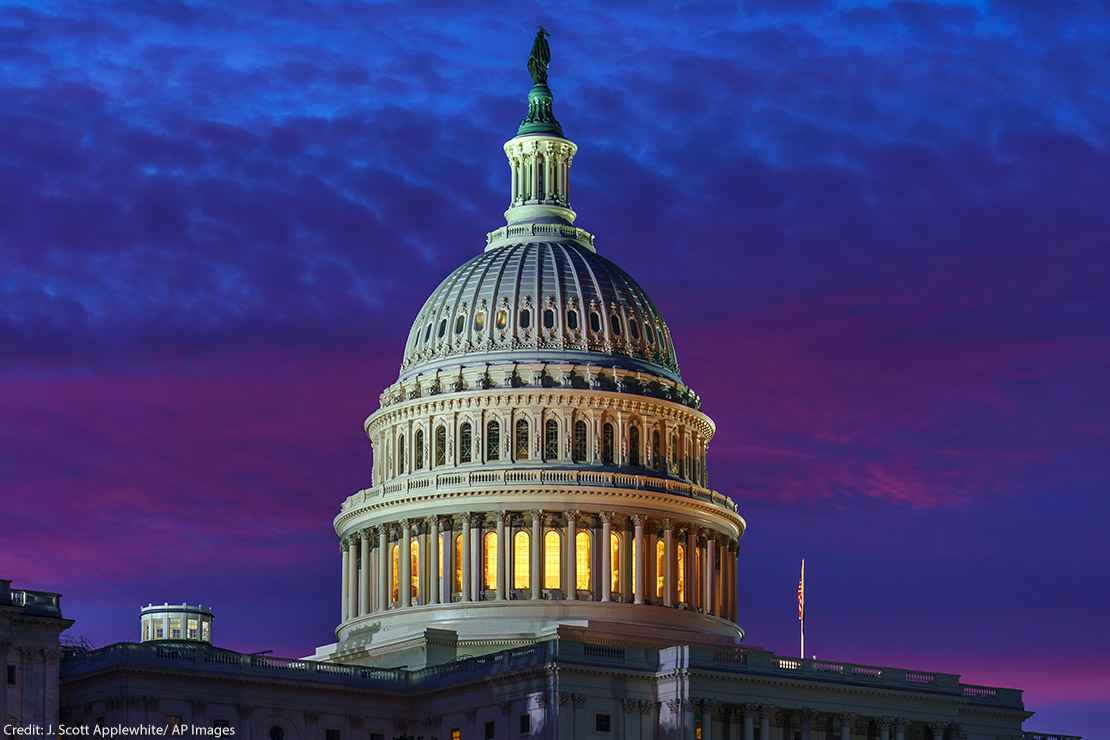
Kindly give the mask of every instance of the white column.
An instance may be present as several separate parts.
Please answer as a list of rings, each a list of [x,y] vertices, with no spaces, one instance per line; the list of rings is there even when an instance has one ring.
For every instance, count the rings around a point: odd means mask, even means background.
[[[538,148],[534,148],[531,157],[532,172],[531,185],[531,199],[538,202],[541,198],[541,194],[539,188],[540,173],[539,166],[539,155]]]
[[[611,547],[611,514],[603,511],[600,515],[602,523],[601,534],[601,569],[600,598],[602,602],[609,602],[611,598],[612,568]]]
[[[510,157],[509,161],[511,181],[511,196],[510,201],[511,205],[516,203],[517,191],[517,164],[514,158]]]
[[[532,531],[530,553],[530,575],[531,599],[536,600],[540,598],[542,553],[542,518],[543,514],[542,510],[532,511]]]
[[[704,612],[707,614],[712,614],[714,610],[714,563],[716,551],[716,546],[715,537],[711,532],[707,536],[706,551],[704,562]]]
[[[470,543],[471,547],[469,554],[471,565],[470,571],[471,577],[470,581],[471,597],[473,601],[482,601],[483,579],[483,555],[484,517],[476,517],[476,524],[472,523],[471,539]]]
[[[454,568],[454,533],[450,518],[444,521],[445,528],[440,534],[443,545],[443,553],[442,572],[439,585],[441,603],[451,603]]]
[[[566,570],[567,582],[564,587],[565,599],[576,600],[577,596],[576,578],[577,570],[576,545],[576,527],[577,511],[570,511],[566,513],[567,523],[567,544],[564,549],[567,554],[567,561]]]
[[[350,558],[346,543],[341,541],[341,557],[342,561],[341,580],[341,623],[345,623],[349,618],[349,595],[348,591],[349,585]],[[168,617],[163,617],[164,638],[168,638]]]
[[[692,527],[686,529],[686,575],[685,580],[686,598],[686,602],[689,609],[696,610],[697,606],[696,593],[697,593],[696,574],[696,554],[697,540],[696,533]]]
[[[441,543],[438,517],[431,516],[428,523],[430,535],[428,540],[429,544],[427,555],[427,571],[428,575],[427,600],[429,604],[439,604],[442,585],[439,576],[440,569],[439,556],[439,551]]]
[[[388,545],[388,533],[386,525],[382,524],[378,529],[379,536],[378,559],[378,578],[379,610],[384,612],[390,608],[390,573],[389,568],[391,560]]]
[[[381,606],[378,602],[379,591],[378,582],[378,563],[380,552],[376,546],[371,551],[369,564],[370,596],[370,601],[369,606],[371,613],[380,610]],[[371,537],[376,528],[371,528],[367,530],[367,536]]]
[[[411,603],[411,561],[410,557],[411,539],[411,525],[408,519],[401,520],[402,534],[399,557],[400,565],[399,592],[399,604],[401,608],[409,607]]]
[[[634,604],[644,604],[645,567],[644,538],[644,515],[637,514],[633,516],[634,528],[633,558],[634,570]]]
[[[743,724],[743,740],[754,740],[755,707],[751,705],[745,705],[744,709]]]
[[[507,551],[506,524],[506,519],[508,516],[508,512],[502,511],[498,513],[497,524],[497,538],[498,548],[496,569],[497,577],[496,600],[505,600],[507,591],[507,572],[505,555]]]
[[[358,591],[357,568],[358,546],[357,538],[352,536],[349,540],[348,551],[348,584],[347,588],[348,600],[348,618],[352,619],[356,617],[358,613]]]
[[[358,612],[359,616],[364,616],[369,613],[369,577],[370,543],[367,531],[360,534],[360,550],[358,580]]]
[[[770,740],[770,716],[772,709],[768,707],[762,707],[760,711],[760,740]]]
[[[462,592],[461,601],[471,601],[471,523],[469,514],[464,514],[462,521],[463,549],[462,576]]]
[[[673,536],[673,525],[669,518],[664,520],[664,605],[671,608],[674,604],[675,582],[674,574],[676,566],[675,562]]]

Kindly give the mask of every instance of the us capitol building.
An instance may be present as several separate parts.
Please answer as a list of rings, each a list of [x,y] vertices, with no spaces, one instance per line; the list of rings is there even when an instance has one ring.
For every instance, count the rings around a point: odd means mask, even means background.
[[[732,499],[711,489],[706,456],[716,427],[681,374],[671,332],[658,307],[624,270],[600,254],[595,235],[576,225],[571,174],[577,149],[556,119],[547,78],[549,47],[541,29],[532,48],[527,114],[503,150],[508,162],[506,223],[485,235],[485,249],[444,278],[412,322],[397,379],[385,389],[363,427],[373,449],[372,485],[342,500],[335,518],[341,598],[336,641],[299,660],[242,654],[211,645],[213,611],[185,604],[143,608],[140,640],[95,649],[68,649],[52,665],[61,689],[53,702],[15,698],[6,704],[9,718],[27,721],[57,711],[62,722],[89,726],[153,723],[231,728],[248,740],[379,740],[401,737],[447,740],[507,738],[678,738],[702,740],[994,740],[1041,737],[1021,730],[1027,713],[1020,690],[963,684],[954,674],[779,656],[745,643],[737,609],[737,564],[747,523]]]

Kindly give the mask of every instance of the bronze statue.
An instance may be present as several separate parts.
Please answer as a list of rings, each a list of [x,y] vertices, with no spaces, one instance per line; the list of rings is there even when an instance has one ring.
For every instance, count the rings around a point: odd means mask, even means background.
[[[536,35],[528,62],[528,68],[533,84],[545,84],[547,80],[547,69],[550,63],[550,48],[546,39],[549,35],[541,25]]]

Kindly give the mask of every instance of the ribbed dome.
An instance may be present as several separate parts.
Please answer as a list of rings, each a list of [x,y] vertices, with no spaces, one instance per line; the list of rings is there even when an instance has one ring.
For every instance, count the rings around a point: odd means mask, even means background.
[[[610,367],[615,365],[655,373],[679,381],[677,362],[667,325],[646,293],[618,266],[575,241],[510,244],[483,252],[453,271],[436,289],[419,313],[408,336],[400,380],[446,366],[487,362],[570,362]]]

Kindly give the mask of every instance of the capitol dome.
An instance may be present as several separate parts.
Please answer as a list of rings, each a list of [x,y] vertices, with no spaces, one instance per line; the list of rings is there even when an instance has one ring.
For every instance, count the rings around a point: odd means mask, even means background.
[[[667,324],[641,287],[620,267],[596,253],[592,237],[538,241],[527,227],[520,238],[485,251],[453,271],[432,294],[419,313],[408,336],[401,372],[402,380],[461,363],[489,363],[563,360],[582,365],[617,366],[659,374],[678,381],[678,367]]]
[[[577,150],[555,118],[547,75],[547,43],[540,34],[533,49],[528,110],[515,135],[504,144],[509,177],[505,224],[487,233],[484,250],[446,276],[420,310],[408,334],[399,375],[382,393],[363,426],[372,451],[371,484],[344,499],[333,523],[341,548],[341,601],[336,643],[318,649],[315,659],[382,665],[414,665],[413,645],[450,641],[462,655],[476,655],[546,639],[566,627],[631,634],[645,643],[672,644],[679,634],[732,644],[744,635],[737,623],[736,577],[739,542],[748,526],[730,497],[710,488],[707,455],[716,427],[680,375],[670,330],[656,306],[625,271],[598,253],[594,235],[578,226],[570,201],[571,165]]]

